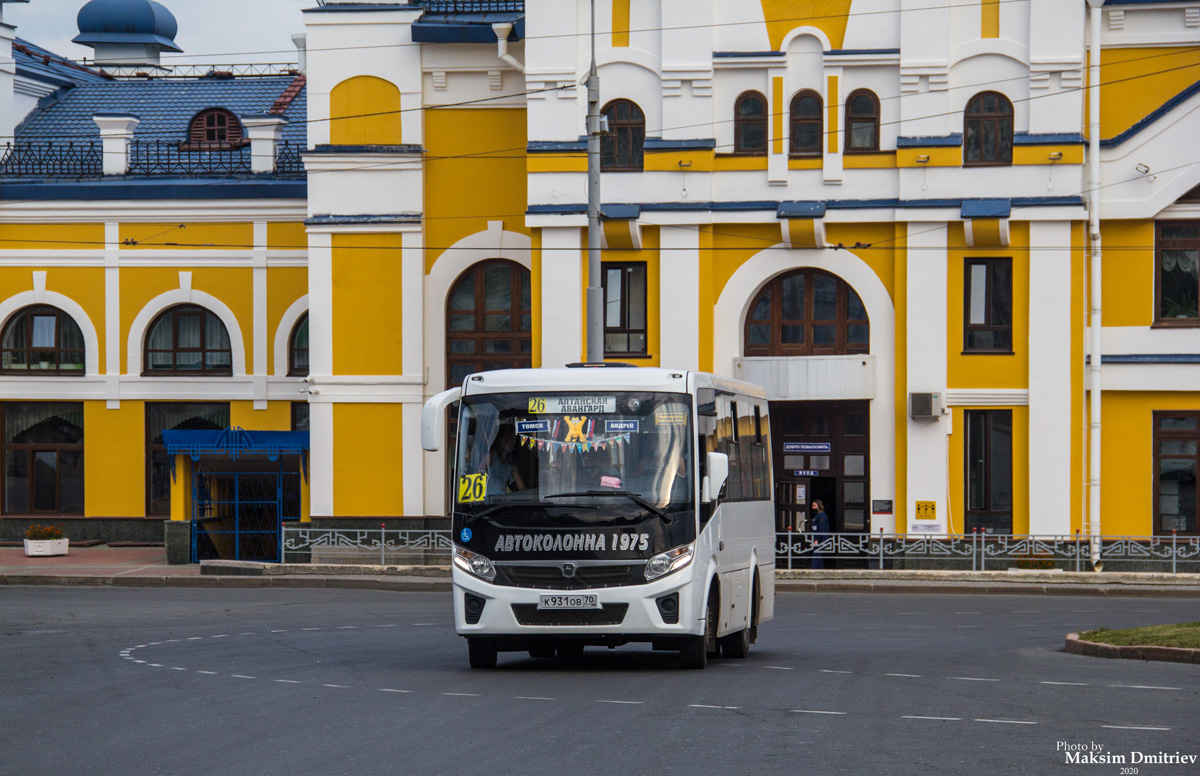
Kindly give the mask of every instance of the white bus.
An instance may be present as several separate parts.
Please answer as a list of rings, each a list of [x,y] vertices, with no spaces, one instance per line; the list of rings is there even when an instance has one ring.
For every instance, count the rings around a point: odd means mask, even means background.
[[[745,657],[760,624],[773,618],[775,555],[768,407],[762,388],[702,373],[608,365],[580,365],[561,369],[498,370],[469,375],[461,386],[429,399],[423,410],[422,447],[433,452],[445,441],[447,407],[460,401],[451,484],[455,630],[467,639],[471,667],[493,668],[501,651],[527,651],[533,657],[578,656],[588,644],[613,647],[632,642],[650,642],[654,649],[678,651],[684,668],[703,668],[710,656]]]

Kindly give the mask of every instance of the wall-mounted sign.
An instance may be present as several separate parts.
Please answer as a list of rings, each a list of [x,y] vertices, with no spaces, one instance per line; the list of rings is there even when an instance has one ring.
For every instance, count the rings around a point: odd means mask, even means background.
[[[889,500],[872,500],[872,514],[893,514],[893,501]]]
[[[814,470],[793,470],[793,476],[798,477],[802,477],[819,476],[821,472]]]
[[[784,442],[783,447],[783,453],[831,453],[831,443],[826,442],[822,443],[798,442]]]

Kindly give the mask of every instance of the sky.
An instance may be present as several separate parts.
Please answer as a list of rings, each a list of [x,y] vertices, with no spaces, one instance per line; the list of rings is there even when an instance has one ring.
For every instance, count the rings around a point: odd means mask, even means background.
[[[316,0],[157,0],[175,15],[179,28],[175,41],[184,54],[164,53],[162,61],[164,65],[190,63],[232,64],[245,62],[294,63],[298,57],[290,35],[303,32],[302,9],[317,6]],[[71,59],[91,58],[92,49],[70,42],[78,33],[76,14],[88,0],[32,0],[27,4],[4,4],[4,23],[17,26],[17,36]]]

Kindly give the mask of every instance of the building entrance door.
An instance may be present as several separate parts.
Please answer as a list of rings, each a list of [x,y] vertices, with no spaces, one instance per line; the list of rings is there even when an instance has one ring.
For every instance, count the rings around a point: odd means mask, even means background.
[[[870,532],[869,511],[869,401],[781,401],[770,403],[772,451],[776,484],[777,531],[808,530],[812,499],[822,499],[834,533]]]

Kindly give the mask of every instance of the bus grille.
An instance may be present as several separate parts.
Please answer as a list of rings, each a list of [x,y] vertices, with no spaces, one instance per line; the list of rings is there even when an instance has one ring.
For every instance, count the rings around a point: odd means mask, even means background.
[[[543,566],[520,566],[497,563],[495,585],[540,589],[573,590],[646,584],[643,563],[577,567],[572,577],[565,577],[559,565]]]
[[[512,604],[511,608],[519,624],[534,626],[581,626],[618,625],[622,623],[629,607],[625,602],[616,604],[603,604],[602,609],[566,610],[539,610],[536,604]]]

